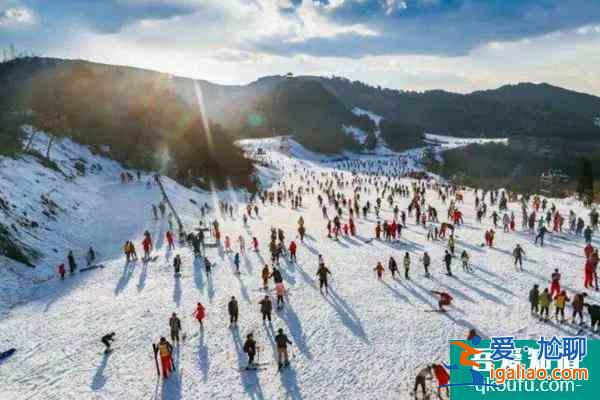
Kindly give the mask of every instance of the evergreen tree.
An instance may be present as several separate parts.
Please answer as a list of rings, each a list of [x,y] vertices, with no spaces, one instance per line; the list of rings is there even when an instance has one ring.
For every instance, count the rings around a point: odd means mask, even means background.
[[[581,199],[590,199],[593,197],[594,187],[593,189],[594,179],[591,161],[587,158],[579,158],[578,163],[577,191]]]

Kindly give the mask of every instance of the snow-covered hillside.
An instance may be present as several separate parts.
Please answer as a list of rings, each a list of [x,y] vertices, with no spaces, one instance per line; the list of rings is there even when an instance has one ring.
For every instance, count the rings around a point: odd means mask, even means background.
[[[0,190],[13,209],[2,221],[13,221],[26,210],[28,219],[39,223],[39,228],[17,228],[18,239],[43,253],[39,267],[46,279],[71,248],[80,262],[89,245],[94,245],[105,268],[37,283],[0,268],[1,289],[11,288],[11,297],[1,296],[0,331],[3,347],[16,347],[17,353],[0,363],[2,399],[31,399],[407,399],[416,371],[433,361],[448,361],[448,339],[463,338],[471,327],[486,335],[514,335],[521,338],[578,332],[575,326],[540,322],[529,315],[528,292],[534,283],[546,286],[555,267],[563,272],[563,285],[570,295],[583,289],[583,240],[568,233],[549,234],[544,247],[534,246],[529,232],[504,233],[498,228],[494,248],[482,247],[483,233],[493,225],[489,217],[480,224],[475,221],[474,192],[466,190],[464,204],[459,204],[466,223],[456,230],[456,252],[469,251],[474,273],[461,272],[458,259],[453,262],[454,277],[447,276],[441,263],[446,241],[427,241],[426,232],[410,215],[399,242],[372,241],[376,219],[374,214],[356,219],[357,235],[336,241],[327,238],[326,222],[317,201],[318,184],[341,172],[349,183],[352,169],[381,173],[418,168],[418,151],[392,156],[363,156],[324,157],[310,152],[292,141],[289,153],[280,152],[280,138],[241,142],[248,152],[265,151],[259,173],[264,185],[275,190],[312,186],[315,194],[305,194],[300,209],[292,209],[288,200],[281,205],[258,202],[259,216],[250,218],[247,227],[241,222],[248,195],[234,189],[211,193],[190,190],[165,177],[164,187],[189,232],[198,226],[201,204],[208,203],[214,209],[207,219],[218,219],[223,237],[244,237],[248,249],[253,236],[259,240],[260,253],[249,251],[241,256],[241,275],[234,275],[233,256],[221,247],[207,248],[206,255],[216,266],[208,277],[202,260],[193,256],[191,248],[177,243],[175,250],[167,250],[165,234],[169,226],[165,217],[154,221],[150,208],[162,198],[156,185],[147,186],[147,175],[139,182],[120,184],[121,166],[68,141],[56,146],[52,156],[66,176],[44,167],[31,157],[21,160],[1,159]],[[271,262],[268,247],[271,226],[285,230],[287,242],[297,239],[297,221],[303,215],[308,239],[298,245],[298,262],[282,261],[281,271],[288,293],[284,310],[275,312],[272,326],[261,321],[258,302],[266,294],[261,289],[261,268]],[[168,319],[174,311],[180,316],[187,339],[174,353],[177,372],[167,380],[157,379],[151,344],[169,333]],[[124,241],[133,240],[141,255],[140,243],[146,229],[155,241],[156,262],[127,264],[121,252]],[[387,270],[382,282],[373,273],[376,262],[395,257],[401,267],[405,251],[411,256],[410,279],[392,280]],[[276,373],[274,333],[282,327],[293,343],[290,369]],[[265,371],[241,372],[247,361],[241,345],[251,331],[261,347],[260,362],[268,363]],[[330,296],[321,296],[315,276],[319,253],[332,273]],[[431,290],[448,291],[456,300],[448,313],[426,312],[438,307]],[[239,329],[228,328],[227,301],[235,295],[240,303]],[[586,219],[587,211],[572,199],[552,200],[565,217],[571,209]],[[524,272],[515,272],[511,252],[518,242],[525,250]],[[99,337],[113,330],[116,334],[115,350],[106,357]],[[207,315],[203,332],[191,315],[198,301],[206,305]],[[443,222],[447,206],[430,189],[426,201],[436,207]],[[432,279],[425,278],[419,259],[426,250],[432,258]],[[177,253],[183,260],[182,278],[174,278],[171,263]],[[46,216],[42,193],[57,203],[56,215]],[[217,201],[230,202],[234,207],[233,218],[220,212]],[[372,185],[360,197],[373,203],[378,195]],[[392,210],[384,200],[380,219],[392,220]],[[74,164],[81,157],[87,173],[80,177]],[[410,200],[396,197],[397,205],[404,211]],[[520,220],[520,203],[508,203]],[[590,302],[600,302],[597,292],[588,291]],[[354,187],[350,185],[338,190],[350,197]],[[392,183],[411,184],[411,179],[403,178]],[[11,263],[11,268],[28,268]]]

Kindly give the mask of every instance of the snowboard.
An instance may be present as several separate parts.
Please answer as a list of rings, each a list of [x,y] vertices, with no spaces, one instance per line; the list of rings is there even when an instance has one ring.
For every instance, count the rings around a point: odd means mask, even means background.
[[[14,348],[12,348],[8,350],[0,353],[0,360],[2,360],[9,357],[16,352],[16,349]]]

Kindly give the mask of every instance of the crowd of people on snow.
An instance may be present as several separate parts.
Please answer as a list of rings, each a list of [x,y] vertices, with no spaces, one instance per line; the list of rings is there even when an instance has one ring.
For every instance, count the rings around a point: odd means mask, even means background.
[[[373,270],[377,280],[384,280],[387,269],[392,279],[410,282],[415,276],[415,266],[421,265],[426,278],[433,277],[432,264],[440,264],[447,276],[453,276],[453,261],[459,259],[462,273],[471,274],[474,270],[468,248],[456,239],[466,223],[464,209],[466,188],[429,179],[400,180],[409,174],[405,163],[391,159],[380,162],[361,160],[344,160],[334,164],[339,170],[312,170],[301,164],[294,164],[275,188],[251,194],[245,207],[239,207],[235,202],[219,201],[215,208],[225,218],[241,217],[246,228],[251,220],[260,224],[260,207],[288,207],[300,214],[294,239],[289,240],[283,227],[270,227],[268,247],[271,265],[266,263],[259,274],[265,294],[257,302],[258,311],[264,324],[272,324],[274,311],[283,312],[288,294],[282,272],[281,259],[297,264],[297,253],[307,237],[307,229],[303,214],[307,207],[317,207],[323,219],[323,235],[332,240],[363,240],[366,244],[374,240],[394,244],[403,242],[403,232],[411,223],[431,242],[445,241],[444,255],[440,260],[433,260],[426,248],[420,255],[406,251],[393,253],[375,261]],[[504,190],[473,189],[475,224],[490,224],[484,231],[480,247],[495,248],[498,244],[497,232],[507,235],[528,235],[531,245],[543,247],[546,235],[569,234],[575,239],[583,237],[584,246],[583,286],[585,290],[598,290],[597,270],[598,250],[592,246],[592,237],[599,227],[599,212],[595,209],[590,210],[587,225],[583,217],[570,210],[564,215],[553,202],[539,196],[519,196]],[[556,322],[566,322],[565,309],[571,305],[571,323],[585,324],[585,310],[589,312],[591,329],[600,329],[600,306],[589,302],[585,291],[561,287],[561,274],[557,268],[552,274],[547,285],[536,283],[529,293],[531,314],[543,321],[549,321],[551,306]],[[227,254],[232,255],[233,273],[240,276],[241,257],[246,254],[246,238],[241,234],[223,234],[217,217],[208,225],[204,222],[213,209],[206,204],[199,206],[201,216],[199,227],[190,233],[179,232],[179,245],[173,232],[173,213],[168,213],[169,229],[165,235],[169,252],[187,244],[195,256],[201,258],[206,274],[210,275],[215,264],[210,261],[205,248],[208,239]],[[173,353],[186,338],[182,333],[182,322],[174,312],[169,320],[170,343],[164,336],[154,345],[158,371],[159,358],[163,377],[167,378],[174,369]],[[448,371],[439,363],[427,366],[417,374],[414,391],[421,389],[425,394],[425,380],[434,374],[440,386],[449,380]],[[319,254],[314,276],[323,295],[328,296],[332,270],[326,266],[323,255]],[[288,347],[291,342],[280,327],[275,339],[279,369],[289,365]],[[248,358],[247,368],[257,368],[255,361],[260,349],[253,332],[248,332],[242,348]],[[240,311],[237,299],[232,295],[227,305],[228,322],[232,329],[237,329]],[[432,311],[446,312],[454,300],[450,293],[442,290],[430,290],[438,302],[438,309]],[[154,245],[150,231],[145,231],[140,244],[144,263],[152,260]],[[523,271],[526,252],[520,243],[512,250],[512,259],[516,272]],[[138,261],[138,255],[133,241],[127,240],[123,248],[127,263]],[[192,313],[202,331],[208,310],[199,301]],[[167,203],[163,200],[152,206],[152,214],[155,220],[165,218]],[[183,267],[181,255],[176,253],[172,263],[175,277],[179,279]],[[261,249],[257,237],[251,234],[249,250],[259,253]],[[112,332],[103,337],[102,341],[108,350],[116,334]],[[77,269],[72,251],[67,257],[70,273]],[[120,180],[126,184],[134,179],[131,173],[123,172]],[[520,209],[520,232],[517,213],[508,206],[515,201]],[[372,226],[371,234],[358,231],[359,220],[361,226]],[[272,279],[275,305],[268,289]],[[66,268],[62,263],[58,273],[64,278]],[[316,199],[316,204],[305,201],[310,197]],[[300,183],[289,183],[295,177]]]

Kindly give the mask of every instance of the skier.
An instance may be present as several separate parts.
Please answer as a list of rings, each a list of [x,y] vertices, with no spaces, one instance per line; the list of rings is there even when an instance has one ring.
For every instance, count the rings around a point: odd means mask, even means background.
[[[555,304],[555,318],[557,322],[559,322],[558,318],[559,314],[561,314],[561,318],[560,322],[564,323],[565,321],[565,316],[564,312],[566,304],[566,303],[571,300],[568,298],[565,290],[563,290],[554,298]]]
[[[443,312],[447,312],[446,311],[443,306],[449,306],[451,303],[453,299],[451,295],[446,292],[433,291],[431,292],[439,296],[440,296],[440,300],[438,302],[439,310]]]
[[[290,261],[295,263],[297,261],[296,258],[297,245],[296,245],[295,241],[292,240],[289,246],[290,257]]]
[[[438,398],[442,400],[441,389],[439,386],[448,385],[450,377],[443,365],[437,364],[433,364],[433,371],[435,376],[438,383]],[[449,388],[445,386],[446,397],[449,397]]]
[[[538,235],[535,238],[534,244],[537,244],[539,238],[540,241],[540,244],[543,248],[544,242],[544,237],[547,232],[547,228],[546,227],[542,225],[539,229],[538,231]]]
[[[254,358],[257,352],[257,346],[252,333],[249,333],[245,342],[243,346],[243,350],[248,356],[248,364],[246,368],[246,370],[248,370],[252,368],[255,368],[254,363]]]
[[[529,295],[529,301],[531,305],[531,314],[534,315],[538,313],[539,309],[539,301],[540,297],[539,288],[537,284],[534,284],[533,288],[530,290]]]
[[[418,389],[421,388],[422,396],[423,400],[427,398],[426,391],[427,393],[426,381],[432,379],[432,372],[434,365],[428,365],[420,370],[415,379],[415,384],[413,389],[413,393],[416,399]]]
[[[321,294],[323,294],[323,287],[325,287],[325,295],[329,294],[328,293],[328,279],[327,275],[331,275],[331,274],[330,270],[326,267],[325,267],[324,263],[320,263],[319,267],[316,274],[319,278],[319,286]]]
[[[430,277],[429,268],[431,261],[430,257],[427,252],[424,252],[422,259],[423,264],[425,272],[425,277]]]
[[[176,277],[180,276],[181,262],[181,258],[179,254],[177,254],[174,258],[173,260],[174,274]]]
[[[150,256],[150,252],[152,251],[152,247],[153,247],[151,238],[149,233],[147,231],[146,233],[142,244],[144,251],[144,260],[149,260]]]
[[[278,369],[280,370],[285,367],[289,367],[289,358],[288,354],[287,345],[292,345],[292,343],[284,333],[282,328],[278,328],[278,333],[275,337],[276,347],[277,345],[278,365]]]
[[[269,268],[267,264],[266,263],[264,267],[263,267],[261,275],[263,283],[263,289],[266,290],[268,289],[268,280],[271,275]]]
[[[199,302],[198,301],[196,309],[192,315],[196,318],[199,323],[201,328],[203,328],[203,319],[205,318],[206,314],[205,307]]]
[[[171,231],[169,229],[166,233],[166,237],[168,244],[168,250],[172,250],[175,248],[173,235]]]
[[[74,274],[77,268],[77,265],[75,261],[74,255],[72,250],[70,250],[68,254],[68,257],[69,271],[71,275]]]
[[[238,303],[235,297],[233,296],[232,295],[231,299],[228,304],[228,311],[230,318],[230,327],[236,326],[237,324],[239,313]]]
[[[178,347],[179,345],[180,339],[179,334],[182,328],[180,319],[177,317],[176,313],[172,313],[172,315],[169,321],[171,339],[174,343],[176,340]]]
[[[466,250],[463,250],[461,254],[461,258],[463,271],[467,272],[471,272],[473,271],[469,264],[469,256]]]
[[[64,263],[61,263],[58,267],[58,273],[62,281],[63,279],[64,281],[65,274],[66,272]]]
[[[103,353],[107,354],[111,352],[112,350],[111,346],[111,342],[114,341],[115,332],[112,332],[105,335],[101,338],[101,342],[106,346],[105,352]]]
[[[392,279],[395,279],[395,275],[398,271],[398,268],[397,263],[393,257],[390,257],[388,264],[388,267],[391,273],[392,277]]]
[[[284,284],[282,282],[275,284],[275,290],[277,298],[277,309],[280,310],[282,309],[285,302],[284,299],[285,292],[285,288]]]
[[[548,290],[548,288],[544,288],[544,290],[541,295],[540,293],[539,299],[540,313],[540,320],[548,321],[549,311],[549,306],[551,302],[552,298]]]
[[[384,269],[384,268],[381,263],[382,262],[378,262],[376,266],[373,270],[376,272],[378,280],[382,280]]]
[[[410,279],[409,275],[409,271],[411,262],[409,253],[405,251],[405,255],[403,259],[403,263],[405,275],[405,279],[409,280]]]
[[[233,262],[236,268],[236,270],[235,274],[240,275],[240,255],[241,254],[237,253],[234,255],[234,259]]]
[[[520,268],[521,272],[523,270],[522,265],[522,259],[524,254],[525,256],[525,252],[520,245],[518,243],[513,251],[514,261],[514,265],[516,269],[518,263]]]
[[[451,254],[447,251],[449,250],[445,250],[445,253],[444,260],[447,272],[447,275],[452,276],[451,266],[452,258]]]
[[[158,346],[160,357],[162,370],[164,379],[168,378],[171,372],[173,367],[172,360],[172,351],[173,349],[171,344],[163,337],[161,337]]]
[[[267,320],[271,323],[272,302],[269,296],[265,295],[264,299],[259,302],[260,307],[260,311],[262,315],[263,323]]]
[[[572,323],[575,324],[576,322],[576,318],[579,314],[580,321],[580,325],[584,324],[583,311],[584,303],[587,296],[587,294],[585,293],[579,293],[574,296],[571,306],[572,305],[573,312],[572,313]]]
[[[87,266],[90,266],[95,261],[96,255],[94,249],[90,246],[87,253],[86,258]]]
[[[588,311],[590,315],[591,321],[590,329],[594,332],[596,331],[594,326],[598,325],[598,329],[597,331],[600,332],[600,305],[590,304],[585,303],[585,306],[588,307]]]
[[[555,269],[551,276],[550,296],[552,297],[560,293],[560,284],[561,274],[560,274],[558,269]]]

